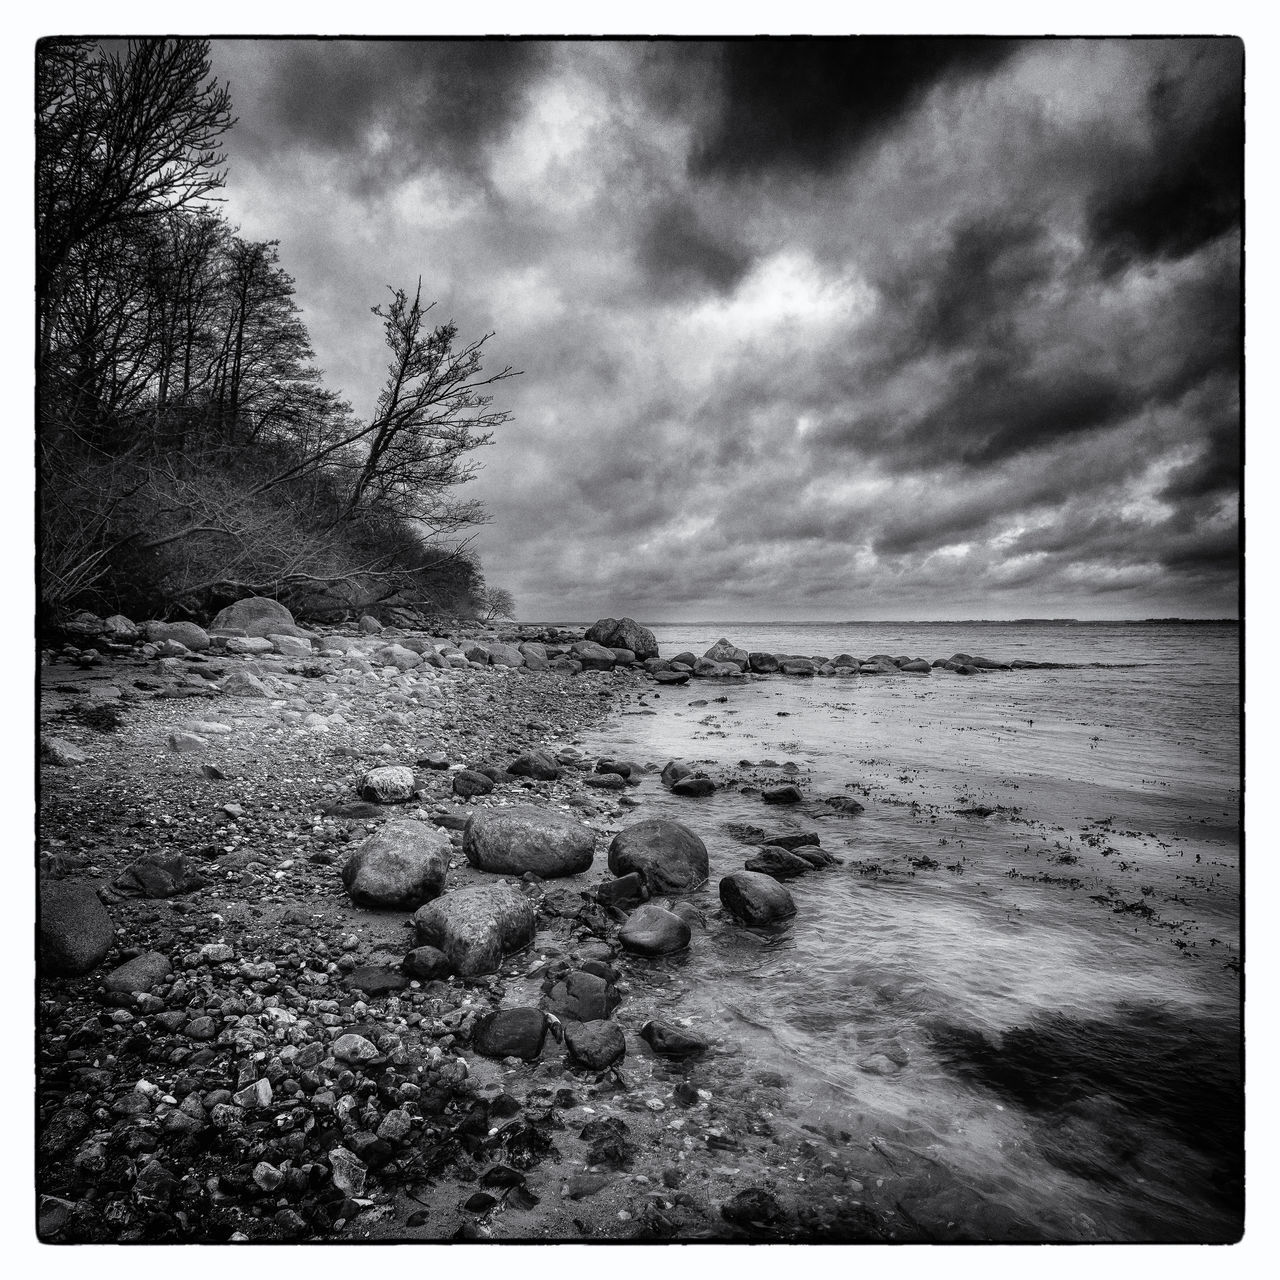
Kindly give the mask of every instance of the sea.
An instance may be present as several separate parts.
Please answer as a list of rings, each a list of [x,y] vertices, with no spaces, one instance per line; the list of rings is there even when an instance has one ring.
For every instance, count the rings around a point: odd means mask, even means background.
[[[685,1018],[714,1043],[702,1078],[715,1086],[716,1059],[726,1064],[725,1089],[744,1061],[787,1082],[771,1122],[781,1144],[808,1139],[884,1156],[897,1208],[924,1237],[1064,1241],[1234,1241],[1243,1229],[1241,630],[1237,623],[1147,622],[651,623],[663,656],[705,651],[723,636],[745,650],[828,657],[969,655],[1071,664],[1062,668],[919,676],[711,679],[647,690],[582,742],[590,752],[652,764],[683,760],[718,780],[712,796],[676,797],[647,774],[635,817],[671,817],[693,828],[707,843],[713,875],[694,899],[708,925],[648,999],[650,1016]],[[742,929],[720,910],[715,884],[752,855],[750,829],[815,833],[842,865],[787,882],[798,911],[790,924],[770,932]],[[802,804],[764,804],[761,791],[787,781],[800,786]],[[865,1178],[852,1184],[873,1205],[877,1186]],[[840,812],[831,798],[855,798],[863,812]]]

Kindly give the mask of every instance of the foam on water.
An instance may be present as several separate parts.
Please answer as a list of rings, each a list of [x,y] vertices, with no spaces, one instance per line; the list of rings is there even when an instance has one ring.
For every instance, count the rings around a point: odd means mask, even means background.
[[[695,828],[710,848],[712,880],[696,898],[710,925],[658,996],[633,997],[692,1016],[724,1052],[780,1071],[790,1083],[779,1123],[893,1142],[929,1192],[916,1217],[983,1214],[1011,1239],[1229,1239],[1239,1224],[1238,697],[1235,629],[1206,627],[1020,628],[855,634],[854,629],[752,628],[658,633],[664,654],[707,647],[723,633],[749,649],[816,654],[892,652],[935,658],[961,649],[1003,660],[1128,661],[1142,666],[950,676],[701,682],[644,696],[649,714],[628,715],[584,745],[625,759],[702,761],[728,784],[705,800],[680,799],[646,779],[639,816],[672,816]],[[788,883],[799,910],[790,928],[769,937],[740,929],[719,914],[714,884],[752,852],[729,831],[734,824],[814,830],[845,865]],[[799,811],[764,806],[753,788],[798,779],[807,797]],[[859,816],[832,813],[824,797],[855,794],[867,807]],[[940,1168],[961,1196],[955,1203],[937,1191]],[[759,761],[795,764],[795,775]],[[984,806],[988,817],[955,812]]]

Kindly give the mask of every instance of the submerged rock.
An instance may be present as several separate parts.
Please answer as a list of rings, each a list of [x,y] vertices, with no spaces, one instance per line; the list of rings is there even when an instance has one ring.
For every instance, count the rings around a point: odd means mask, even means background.
[[[570,1023],[565,1029],[565,1042],[573,1059],[582,1065],[597,1071],[606,1069],[622,1059],[625,1055],[626,1047],[623,1032],[615,1023],[602,1020]]]
[[[709,1047],[708,1041],[699,1034],[681,1028],[672,1023],[657,1019],[648,1021],[641,1029],[640,1035],[658,1055],[682,1058],[704,1053]]]
[[[681,916],[653,903],[647,903],[633,912],[621,929],[619,939],[625,950],[641,956],[662,956],[682,951],[689,945],[692,935],[690,926]]]
[[[796,910],[795,903],[788,891],[770,876],[753,871],[744,870],[728,874],[719,883],[719,895],[721,902],[736,919],[750,926],[760,926],[775,923],[794,915]]]
[[[797,877],[813,869],[813,864],[802,857],[788,850],[774,846],[768,846],[744,863],[746,870],[767,875],[776,880],[785,880]]]

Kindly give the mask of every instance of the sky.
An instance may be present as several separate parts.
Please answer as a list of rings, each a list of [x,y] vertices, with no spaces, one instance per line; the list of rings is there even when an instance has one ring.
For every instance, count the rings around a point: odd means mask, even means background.
[[[369,417],[386,371],[376,303],[417,282],[466,339],[491,332],[485,366],[523,371],[494,389],[494,407],[509,410],[468,490],[492,515],[474,539],[489,583],[512,592],[520,619],[552,621],[628,615],[644,620],[1235,617],[1239,560],[1242,45],[1231,39],[1006,41],[908,38],[813,41],[214,41],[213,72],[229,84],[238,122],[228,138],[227,216],[251,239],[277,239],[328,384]]]

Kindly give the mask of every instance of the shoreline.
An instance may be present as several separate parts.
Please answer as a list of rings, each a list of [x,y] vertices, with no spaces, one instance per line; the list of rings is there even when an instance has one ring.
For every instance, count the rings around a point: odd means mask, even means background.
[[[680,958],[641,961],[618,948],[620,916],[593,905],[611,833],[646,814],[631,790],[588,787],[594,762],[571,749],[631,710],[656,686],[635,668],[570,675],[496,666],[417,669],[374,676],[327,659],[223,657],[142,659],[134,651],[86,668],[60,660],[42,671],[42,723],[86,751],[85,764],[44,769],[45,868],[103,886],[140,855],[184,853],[208,885],[170,898],[116,900],[110,908],[123,936],[95,970],[41,988],[59,1010],[41,1014],[41,1138],[74,1134],[60,1153],[42,1155],[43,1218],[58,1239],[573,1240],[605,1239],[869,1241],[1041,1239],[992,1205],[949,1184],[940,1167],[889,1142],[850,1147],[848,1133],[802,1131],[783,1115],[784,1080],[715,1042],[707,1055],[682,1061],[657,1057],[638,1035],[645,1016],[678,1014]],[[595,829],[594,864],[584,873],[523,886],[540,905],[533,945],[505,958],[496,975],[352,994],[348,972],[368,965],[363,981],[394,981],[409,946],[408,913],[352,906],[338,875],[349,852],[388,818],[414,817],[451,832],[448,892],[495,880],[462,857],[457,829],[469,811],[509,802],[548,805]],[[552,1033],[535,1063],[485,1058],[471,1042],[477,1020],[494,1008],[545,1007],[552,983],[590,959],[614,968],[626,1054],[616,1073],[576,1069]],[[316,817],[327,804],[355,801],[355,781],[368,765],[413,763],[417,798],[364,817]],[[102,980],[129,951],[168,951],[187,986],[179,998],[162,982],[148,999],[97,991]],[[450,790],[459,766],[497,766],[539,747],[558,757],[558,780],[504,779],[488,797],[462,802]],[[250,663],[294,697],[196,696],[191,673],[220,667],[222,679]],[[300,1071],[294,1064],[332,1046],[339,1033],[362,1035],[378,1053],[368,1066],[323,1058]],[[364,1194],[334,1197],[328,1149],[345,1144],[364,1171]],[[121,703],[126,722],[112,734],[61,719],[68,707]],[[172,750],[167,735],[225,719],[232,731],[188,752]],[[236,1097],[265,1078],[274,1088],[266,1108]],[[409,1116],[408,1133],[379,1135],[391,1111]],[[213,1019],[210,1040],[186,1035],[193,1015]],[[306,705],[347,722],[307,728]],[[203,947],[231,946],[231,960],[198,960]],[[183,1194],[196,1196],[185,1227],[175,1219]],[[199,1108],[177,1093],[194,1080]],[[121,699],[89,697],[102,687],[119,688]],[[692,947],[712,941],[695,920]],[[115,1218],[84,1200],[92,1190]],[[307,697],[337,691],[328,707]],[[67,1112],[88,1117],[81,1133]]]

